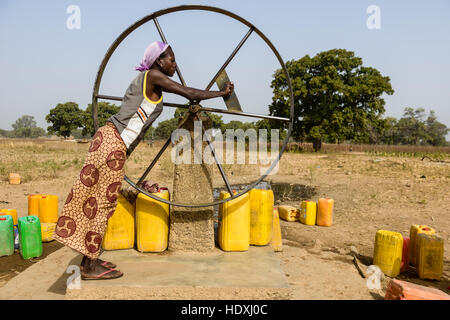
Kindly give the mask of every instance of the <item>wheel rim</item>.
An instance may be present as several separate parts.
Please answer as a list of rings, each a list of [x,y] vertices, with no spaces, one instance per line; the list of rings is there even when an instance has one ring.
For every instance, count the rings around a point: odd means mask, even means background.
[[[289,90],[290,115],[287,135],[280,150],[278,155],[272,164],[260,178],[251,184],[245,189],[235,194],[231,193],[229,198],[208,203],[194,204],[176,203],[159,197],[152,194],[133,182],[130,178],[125,175],[124,180],[138,191],[155,200],[174,206],[195,208],[212,206],[224,203],[232,200],[248,192],[265,179],[278,163],[286,148],[287,144],[292,132],[294,116],[294,103],[293,92],[290,78],[286,67],[280,55],[273,44],[270,41],[261,31],[252,24],[243,18],[233,13],[223,9],[209,6],[193,5],[185,5],[168,8],[158,11],[144,17],[136,22],[121,33],[109,48],[102,61],[97,72],[96,79],[94,85],[92,99],[92,114],[94,125],[94,130],[97,131],[98,127],[98,113],[97,107],[98,99],[121,100],[121,98],[109,96],[99,95],[99,89],[101,80],[105,69],[109,60],[116,49],[125,38],[135,30],[149,21],[153,20],[164,42],[166,42],[157,20],[158,17],[168,14],[181,11],[190,11],[194,10],[214,12],[230,17],[249,27],[250,29],[249,33],[255,32],[270,48],[280,64],[285,75]],[[177,67],[177,72],[182,83],[186,85],[182,76]],[[227,180],[224,177],[226,185]]]

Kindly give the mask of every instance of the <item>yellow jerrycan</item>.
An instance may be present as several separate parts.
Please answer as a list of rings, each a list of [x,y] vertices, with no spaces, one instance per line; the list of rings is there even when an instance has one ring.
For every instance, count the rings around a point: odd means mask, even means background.
[[[419,233],[416,238],[417,248],[417,273],[420,279],[428,279],[441,280],[442,277],[443,267],[444,243],[443,238],[435,234]]]
[[[141,252],[161,252],[167,249],[168,243],[169,217],[169,205],[151,198],[139,192],[136,202],[136,228],[137,250]],[[160,188],[159,192],[153,193],[151,194],[169,201],[171,197],[167,188]]]
[[[56,223],[41,223],[41,232],[42,242],[50,242],[54,240],[52,237],[54,233],[56,227]]]
[[[315,225],[316,223],[316,203],[312,201],[302,201],[301,205],[300,218],[299,218],[301,223],[308,225]]]
[[[249,191],[250,203],[250,245],[259,245],[263,246],[268,244],[270,242],[272,235],[272,221],[273,217],[274,195],[272,190],[254,189]]]
[[[135,206],[128,202],[126,198],[121,194],[119,193],[117,205],[112,216],[109,217],[105,234],[102,245],[104,250],[109,250],[130,249],[134,247],[135,233]]]
[[[294,221],[298,221],[300,216],[300,210],[292,206],[284,205],[280,205],[277,210],[279,215],[279,218],[283,219],[283,220],[292,222]]]
[[[275,252],[279,252],[282,251],[282,237],[281,232],[280,221],[278,212],[277,208],[273,208],[273,215],[272,238],[270,244],[272,248]]]
[[[388,231],[384,230],[378,230],[375,237],[374,253],[373,260],[373,264],[378,266],[382,270],[384,274],[390,277],[396,277],[400,272],[402,258],[403,242],[403,238],[401,234],[397,232]]]
[[[250,242],[250,198],[249,193],[245,193],[245,194],[237,198],[219,205],[218,242],[221,249],[225,251],[244,251],[248,250]],[[224,191],[221,191],[219,198],[221,200],[229,198],[230,194]]]
[[[417,243],[416,238],[417,240],[417,235],[421,233],[429,234],[430,235],[435,234],[435,230],[432,228],[428,226],[424,225],[419,225],[413,224],[410,229],[410,237],[409,254],[410,264],[414,266],[417,266]]]
[[[39,199],[44,195],[42,194],[30,194],[28,197],[28,216],[35,215],[35,216],[39,216]]]
[[[39,214],[38,216],[41,223],[57,223],[58,219],[58,197],[55,195],[42,195],[39,199],[38,205],[39,207]]]
[[[318,226],[326,226],[328,227],[332,225],[333,217],[333,213],[334,201],[333,199],[325,198],[321,198],[318,200],[317,207],[317,217],[316,222]]]
[[[16,225],[18,224],[18,219],[17,210],[15,209],[0,209],[0,216],[10,215],[11,216],[13,220],[13,224]]]

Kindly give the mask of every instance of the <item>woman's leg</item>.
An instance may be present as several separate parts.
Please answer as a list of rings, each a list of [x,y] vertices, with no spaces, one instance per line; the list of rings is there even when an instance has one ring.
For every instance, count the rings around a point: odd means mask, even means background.
[[[113,127],[107,125],[98,129],[92,140],[87,158],[80,173],[79,178],[75,183],[67,199],[60,216],[55,231],[54,239],[85,255],[82,264],[82,278],[92,279],[100,275],[100,279],[108,279],[123,276],[118,270],[111,270],[113,264],[106,264],[98,258],[108,219],[114,213],[121,184],[124,174],[123,168],[126,157],[126,147]]]

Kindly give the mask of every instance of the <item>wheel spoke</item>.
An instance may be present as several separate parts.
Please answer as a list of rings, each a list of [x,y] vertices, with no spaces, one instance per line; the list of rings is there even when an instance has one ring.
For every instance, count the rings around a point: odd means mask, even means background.
[[[160,36],[164,43],[168,44],[168,43],[156,17],[153,20]],[[176,69],[176,71],[179,78],[182,84],[186,87],[186,84],[184,79],[178,66],[177,64]]]
[[[258,118],[275,120],[288,122],[291,120],[288,118],[280,117],[265,115],[255,114],[251,113],[237,112],[229,110],[212,108],[205,107],[201,106],[201,111],[209,112],[213,112],[226,114],[230,114],[242,116]]]
[[[138,179],[137,185],[141,185],[144,180],[153,167],[159,159],[168,146],[170,145],[171,141],[171,137],[169,137],[161,149],[155,157],[149,166],[139,180]],[[178,125],[176,129],[178,129],[182,126],[183,126],[187,119],[189,118],[190,114],[191,113],[187,112],[182,120]]]
[[[210,148],[215,160],[220,173],[225,183],[227,189],[230,194],[230,196],[233,196],[233,193],[230,184],[222,167],[219,160],[218,159],[211,141],[205,133],[205,129],[202,123],[202,133],[205,138],[206,138],[208,145]],[[197,113],[196,115],[195,115],[198,120],[201,121]]]
[[[228,65],[249,37],[255,28],[252,26],[234,50],[229,57],[222,66],[213,78],[208,85],[205,90],[210,90],[210,89],[213,85],[221,73]]]

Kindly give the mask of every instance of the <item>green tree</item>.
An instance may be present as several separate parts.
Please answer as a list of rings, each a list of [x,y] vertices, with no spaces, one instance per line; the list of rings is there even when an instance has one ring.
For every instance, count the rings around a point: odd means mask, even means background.
[[[432,109],[425,123],[427,135],[427,143],[434,146],[446,146],[446,136],[450,129],[447,128],[446,125],[437,121],[437,116],[436,118],[435,113]]]
[[[402,144],[411,145],[427,144],[428,136],[424,119],[425,119],[425,110],[421,108],[414,109],[409,107],[405,107],[403,117],[397,122],[398,143]]]
[[[151,127],[149,127],[144,136],[144,140],[151,140],[155,139],[155,134],[154,136],[155,129],[152,125]]]
[[[339,142],[350,139],[355,140],[366,140],[370,138],[367,129],[368,124],[372,123],[374,128],[380,126],[381,117],[385,110],[385,101],[380,97],[385,93],[390,95],[394,92],[391,86],[389,77],[382,76],[380,72],[374,68],[364,66],[361,58],[355,56],[353,52],[342,49],[334,49],[317,54],[312,58],[308,55],[298,60],[289,60],[286,64],[292,83],[294,95],[294,128],[292,134],[294,139],[312,141],[316,151],[320,150],[322,141]],[[272,115],[286,117],[290,116],[289,93],[286,78],[281,69],[275,71],[274,78],[271,84],[274,95],[269,110]]]
[[[167,120],[159,122],[159,123],[154,132],[154,135],[155,139],[168,139],[171,135],[172,132],[177,128],[178,124],[178,118],[173,118],[168,120]]]
[[[67,102],[63,104],[58,104],[55,108],[51,109],[49,113],[45,118],[47,122],[53,124],[47,128],[47,129],[50,134],[54,133],[59,136],[63,136],[65,138],[70,136],[71,131],[78,128],[82,126],[82,117],[83,111],[79,109],[78,104],[74,102]]]
[[[202,112],[202,116],[209,116],[212,122],[212,128],[224,130],[224,123],[222,119],[222,116],[209,112]],[[187,113],[187,109],[181,108],[176,108],[175,112],[174,113],[174,117],[177,118],[184,117],[185,113],[186,111]]]
[[[36,122],[34,119],[34,117],[29,115],[23,115],[22,117],[18,118],[14,124],[12,126],[14,130],[25,128],[33,128],[37,127]]]
[[[385,144],[391,145],[398,144],[399,142],[398,129],[397,124],[398,122],[396,118],[392,117],[386,117],[384,120],[383,130],[381,138],[381,142]]]
[[[104,126],[109,118],[119,112],[120,108],[119,106],[106,102],[99,102],[97,105],[98,119],[98,123],[99,127]],[[92,113],[92,104],[88,104],[88,106],[83,113],[82,118],[82,135],[84,136],[88,135],[92,136],[95,134],[94,129]]]
[[[283,141],[286,137],[287,133],[287,129],[282,129],[284,128],[279,129],[280,125],[275,122],[268,119],[262,119],[253,124],[259,135],[259,129],[263,129],[267,130],[267,139],[269,143],[271,140],[271,130],[274,129],[278,129],[279,131],[279,140]]]
[[[14,131],[9,132],[8,135],[9,137],[22,138],[35,138],[46,135],[45,130],[37,126],[33,116],[25,115],[16,120],[16,122],[12,126]]]

